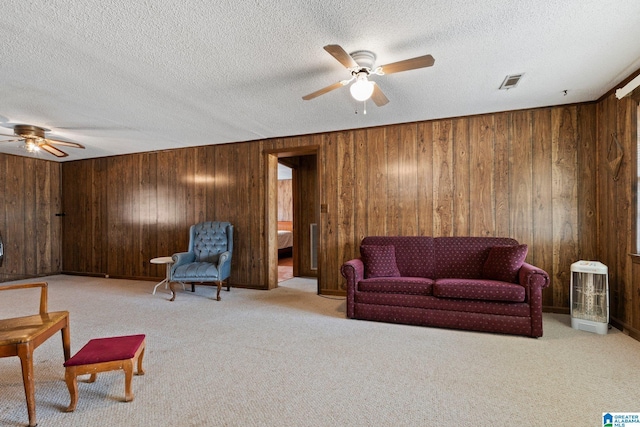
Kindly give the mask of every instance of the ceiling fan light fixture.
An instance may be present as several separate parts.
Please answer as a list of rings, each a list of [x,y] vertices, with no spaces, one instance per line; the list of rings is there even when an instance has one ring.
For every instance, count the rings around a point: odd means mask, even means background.
[[[356,81],[351,85],[350,90],[352,97],[358,101],[365,101],[369,99],[372,95],[374,90],[374,82],[368,80],[366,75],[358,75]]]
[[[26,151],[30,153],[34,153],[40,150],[40,148],[37,142],[36,143],[34,139],[26,139],[25,142],[25,147]]]

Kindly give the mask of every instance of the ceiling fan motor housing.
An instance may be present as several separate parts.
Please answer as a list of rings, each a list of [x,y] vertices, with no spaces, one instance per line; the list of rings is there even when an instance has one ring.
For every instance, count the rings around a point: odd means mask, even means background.
[[[361,50],[350,53],[350,55],[358,65],[362,68],[368,69],[368,71],[372,70],[376,59],[376,55],[373,52],[365,50]]]
[[[29,125],[14,125],[14,133],[19,136],[25,138],[31,139],[35,138],[40,139],[45,139],[45,129],[40,127]]]

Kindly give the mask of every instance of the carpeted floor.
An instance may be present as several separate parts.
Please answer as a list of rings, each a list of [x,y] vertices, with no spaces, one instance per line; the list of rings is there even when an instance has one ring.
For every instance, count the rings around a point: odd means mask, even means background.
[[[79,401],[75,413],[64,413],[69,397],[66,388],[60,339],[52,338],[34,352],[38,426],[494,426],[600,426],[603,411],[640,411],[640,343],[614,329],[604,336],[571,329],[568,315],[544,314],[544,335],[541,339],[370,322],[345,319],[345,299],[317,296],[315,280],[297,279],[282,282],[277,290],[265,291],[232,288],[216,303],[212,287],[196,287],[196,293],[180,290],[174,303],[163,288],[152,296],[153,282],[61,276],[48,277],[50,310],[70,310],[72,353],[92,338],[137,333],[147,334],[146,375],[133,377],[134,402],[124,403],[124,375],[120,372],[100,374],[96,383],[79,383]],[[18,358],[4,358],[0,360],[0,426],[23,426],[28,421]],[[2,318],[37,312],[37,296],[19,292],[3,292],[0,308]]]

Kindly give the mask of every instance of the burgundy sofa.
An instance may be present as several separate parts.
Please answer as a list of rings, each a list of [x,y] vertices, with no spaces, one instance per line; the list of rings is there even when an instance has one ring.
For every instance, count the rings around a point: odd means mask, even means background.
[[[349,261],[341,266],[341,274],[347,279],[347,317],[368,320],[540,337],[543,333],[542,318],[542,289],[550,284],[547,272],[525,262],[527,247],[510,238],[490,237],[367,236],[361,243],[361,257]]]

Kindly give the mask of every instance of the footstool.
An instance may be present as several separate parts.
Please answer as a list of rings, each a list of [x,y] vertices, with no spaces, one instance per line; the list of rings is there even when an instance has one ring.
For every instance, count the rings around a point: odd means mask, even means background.
[[[133,394],[131,388],[134,362],[137,358],[137,375],[144,375],[142,364],[145,347],[145,334],[92,339],[72,357],[64,363],[65,369],[65,380],[70,394],[71,402],[66,411],[70,412],[75,410],[78,398],[77,375],[91,374],[89,384],[97,379],[97,373],[123,369],[125,374],[125,402],[133,401]]]

